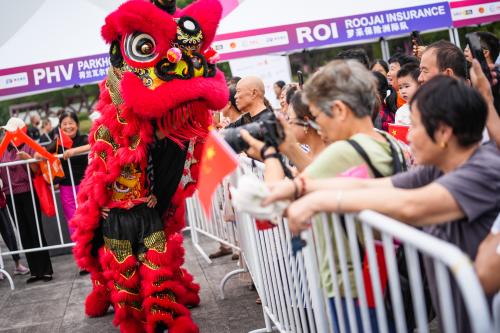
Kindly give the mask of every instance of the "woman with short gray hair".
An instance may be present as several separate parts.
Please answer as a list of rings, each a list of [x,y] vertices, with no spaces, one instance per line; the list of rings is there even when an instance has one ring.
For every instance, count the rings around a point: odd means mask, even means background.
[[[357,61],[353,60],[341,61],[343,60],[336,60],[329,63],[313,75],[304,86],[304,98],[307,103],[316,105],[324,114],[331,116],[331,106],[333,102],[337,100],[341,101],[348,106],[356,117],[360,118],[371,115],[377,104],[377,97],[376,80],[366,68]]]
[[[314,121],[317,125],[324,140],[330,143],[302,173],[292,181],[286,180],[273,185],[273,193],[293,193],[297,196],[306,189],[302,185],[314,179],[324,179],[341,175],[355,168],[368,166],[365,170],[373,177],[390,176],[402,170],[405,164],[401,151],[395,139],[384,133],[374,129],[371,117],[373,109],[377,106],[376,82],[373,74],[357,61],[349,60],[335,60],[326,65],[311,77],[304,86],[304,100],[308,103]],[[335,244],[335,240],[322,229],[321,223],[315,223],[316,233],[319,245],[318,258],[320,265],[320,275],[323,288],[333,304],[334,297],[340,297],[346,314],[344,296],[334,294],[332,276],[329,269],[328,258],[326,249],[328,242]],[[374,308],[369,308],[372,329],[377,327],[377,320]],[[350,285],[341,287],[350,288],[352,296],[357,299],[357,292],[354,281],[350,281]],[[338,315],[332,305],[334,330],[338,332]],[[360,309],[356,305],[356,317],[360,328]],[[353,270],[351,258],[347,258],[349,270]],[[347,316],[343,319],[348,322]],[[392,321],[390,325],[392,332]],[[337,280],[342,282],[341,278]]]

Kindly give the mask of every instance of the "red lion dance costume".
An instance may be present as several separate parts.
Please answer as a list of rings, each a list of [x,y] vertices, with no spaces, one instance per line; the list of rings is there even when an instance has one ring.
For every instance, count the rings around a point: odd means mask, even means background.
[[[221,109],[228,101],[228,93],[223,74],[214,67],[217,55],[210,47],[222,12],[221,4],[216,0],[199,0],[183,10],[178,10],[173,0],[132,0],[125,3],[107,17],[101,34],[110,45],[110,67],[107,80],[101,84],[101,94],[97,109],[102,115],[94,124],[89,137],[91,145],[90,162],[78,196],[78,208],[72,222],[76,229],[74,255],[79,266],[90,272],[94,290],[86,297],[85,310],[88,316],[103,316],[112,304],[115,312],[113,323],[123,332],[152,332],[187,333],[199,331],[190,316],[189,307],[199,304],[199,286],[193,283],[193,277],[181,267],[184,262],[181,231],[185,224],[185,199],[193,193],[198,175],[202,146],[212,119],[209,110]],[[110,208],[108,216],[103,219],[101,212],[103,208]],[[149,204],[155,197],[159,201],[153,209]]]

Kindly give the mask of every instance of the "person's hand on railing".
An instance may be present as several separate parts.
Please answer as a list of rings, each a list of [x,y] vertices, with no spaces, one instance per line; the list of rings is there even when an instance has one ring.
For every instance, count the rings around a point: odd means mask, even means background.
[[[155,195],[151,194],[148,198],[147,205],[147,207],[152,208],[154,208],[156,206],[157,202],[157,197],[156,199]]]
[[[269,184],[267,184],[271,192],[269,196],[265,198],[262,204],[264,206],[266,206],[277,201],[284,200],[293,200],[295,193],[295,188],[294,181],[289,179],[284,179],[284,180]]]
[[[73,148],[69,148],[71,149],[66,149],[63,154],[63,159],[66,160],[69,158],[73,157],[75,154],[75,149]]]
[[[311,224],[310,220],[313,216],[319,212],[319,211],[315,209],[315,205],[314,204],[316,201],[314,197],[319,194],[324,195],[320,192],[316,192],[308,195],[300,199],[293,202],[289,206],[286,211],[286,215],[288,219],[288,223],[290,230],[293,234],[298,234],[303,231],[309,228]]]
[[[23,151],[18,151],[17,154],[18,158],[23,160],[27,160],[32,159],[32,156],[27,153]]]
[[[43,160],[46,159],[44,156],[37,152],[34,153],[34,158],[39,160]]]

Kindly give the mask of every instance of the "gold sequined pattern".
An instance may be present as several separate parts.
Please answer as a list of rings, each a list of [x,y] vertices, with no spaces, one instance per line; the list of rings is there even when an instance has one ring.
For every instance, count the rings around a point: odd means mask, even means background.
[[[121,274],[124,278],[129,279],[136,273],[136,268],[131,268],[122,273]]]
[[[114,140],[111,134],[111,133],[107,127],[103,125],[100,125],[96,131],[94,135],[95,142],[96,141],[100,141],[105,142],[112,146],[114,153],[120,147]]]
[[[123,263],[129,256],[132,256],[132,247],[130,241],[126,240],[120,240],[112,239],[105,237],[104,236],[105,246],[105,247],[111,251],[119,263]]]
[[[154,293],[154,297],[161,299],[168,299],[173,302],[177,301],[176,300],[175,296],[172,292],[167,290],[168,291],[157,292],[159,293]]]
[[[137,256],[139,261],[142,262],[144,262],[145,258],[145,253],[143,252],[144,253],[139,253]]]
[[[141,140],[139,135],[135,135],[130,138],[130,142],[129,149],[134,150],[137,148],[141,141]]]
[[[121,98],[120,89],[120,83],[122,75],[122,72],[118,69],[117,69],[112,66],[110,66],[108,70],[108,77],[106,82],[106,86],[108,89],[110,93],[111,98],[115,106],[120,105],[124,103],[122,96]]]
[[[124,125],[128,124],[127,123],[125,119],[125,118],[122,117],[122,112],[118,105],[117,107],[117,111],[116,114],[117,120],[118,122]]]
[[[149,249],[152,249],[158,252],[162,253],[166,251],[166,240],[165,235],[163,231],[158,231],[151,234],[144,238],[144,242],[145,246]]]
[[[151,307],[151,313],[155,314],[160,313],[167,313],[173,315],[173,314],[172,310],[165,308],[156,304]]]
[[[118,291],[122,291],[131,294],[135,295],[139,295],[139,290],[135,288],[127,288],[123,286],[122,286],[115,281],[114,284],[115,287]]]
[[[158,287],[164,282],[170,280],[167,277],[161,276],[158,280],[153,283],[154,286]]]
[[[140,302],[136,301],[133,301],[129,303],[123,302],[118,302],[117,305],[121,308],[125,307],[129,307],[139,311],[142,311],[142,305]]]
[[[97,154],[99,157],[100,158],[106,163],[107,159],[107,153],[104,151],[102,151]]]
[[[145,265],[149,268],[153,270],[157,270],[161,267],[157,265],[148,260],[149,259],[144,258],[144,260],[142,261],[144,265]]]

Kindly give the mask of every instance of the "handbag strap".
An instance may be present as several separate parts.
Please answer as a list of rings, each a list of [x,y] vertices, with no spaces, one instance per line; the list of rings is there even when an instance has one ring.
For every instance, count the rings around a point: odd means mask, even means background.
[[[387,137],[385,133],[379,132],[386,140],[390,144],[391,155],[393,167],[393,173],[395,174],[406,170],[406,163],[404,163],[404,157],[402,151],[397,149],[391,139]],[[379,171],[372,163],[368,155],[358,142],[354,140],[350,139],[346,141],[357,151],[357,152],[363,159],[371,170],[375,178],[382,178],[384,177]],[[357,236],[357,244],[360,252],[361,260],[364,261],[364,248]],[[340,216],[342,226],[347,236],[347,231],[345,218],[344,214]],[[399,153],[403,161],[400,160]]]
[[[363,159],[366,163],[372,172],[376,179],[377,178],[382,178],[384,177],[372,163],[368,155],[364,149],[363,149],[359,143],[354,140],[349,139],[347,141],[357,152]]]
[[[399,150],[392,141],[384,132],[378,131],[384,138],[388,143],[390,147],[391,155],[393,170],[393,174],[399,173],[407,170],[406,164],[404,160],[404,155],[400,147]],[[354,140],[350,139],[346,141],[356,150],[356,151],[363,159],[366,163],[372,172],[375,178],[381,178],[385,177],[373,164],[365,150],[361,146],[359,143]]]

